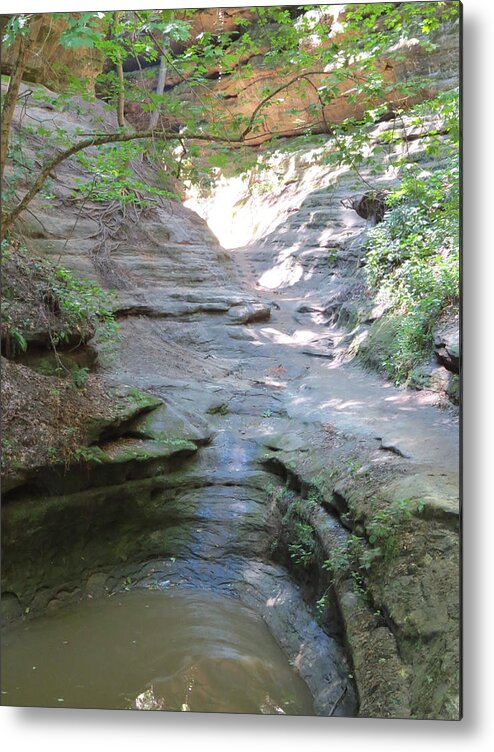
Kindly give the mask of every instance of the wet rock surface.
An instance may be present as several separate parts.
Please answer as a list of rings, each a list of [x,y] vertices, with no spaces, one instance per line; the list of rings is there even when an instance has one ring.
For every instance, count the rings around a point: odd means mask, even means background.
[[[42,492],[33,493],[32,477],[24,479],[3,509],[3,586],[8,619],[14,623],[82,598],[106,596],[122,588],[196,588],[231,594],[259,611],[311,690],[317,714],[451,718],[459,715],[458,432],[454,413],[438,409],[429,393],[401,390],[339,357],[346,332],[339,327],[340,302],[350,303],[366,222],[341,206],[340,198],[349,192],[344,178],[330,191],[309,189],[299,213],[261,241],[227,255],[197,214],[169,201],[150,210],[145,222],[123,221],[119,246],[100,264],[95,259],[92,220],[83,217],[74,227],[72,206],[63,202],[79,168],[69,162],[60,167],[55,189],[60,205],[58,212],[35,201],[33,216],[23,219],[23,232],[39,253],[62,258],[62,262],[116,289],[121,336],[111,355],[99,348],[96,372],[108,388],[136,393],[148,409],[92,428],[95,457],[67,468],[36,467],[36,483]],[[352,535],[360,540],[359,567],[347,557]],[[327,262],[328,248],[334,249],[334,267]]]
[[[22,593],[23,609],[14,596],[6,600],[6,622],[15,622],[26,608],[31,616],[47,611],[52,612],[75,600],[106,596],[119,591],[142,587],[157,590],[192,588],[235,597],[261,614],[268,627],[310,689],[317,715],[353,715],[356,711],[355,693],[348,676],[351,672],[342,646],[325,632],[285,567],[277,566],[268,560],[279,529],[278,512],[265,493],[271,476],[254,463],[258,451],[253,440],[238,441],[235,434],[219,430],[220,440],[203,450],[197,462],[185,463],[178,471],[154,476],[152,480],[133,481],[53,499],[21,504],[11,504],[5,518],[4,544],[9,565],[3,588]],[[64,519],[64,536],[61,542],[59,530]],[[33,558],[26,562],[25,552],[28,547]]]

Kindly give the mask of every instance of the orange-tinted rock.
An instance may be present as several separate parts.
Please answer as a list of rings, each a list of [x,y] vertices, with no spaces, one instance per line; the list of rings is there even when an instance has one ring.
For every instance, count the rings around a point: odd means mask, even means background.
[[[35,83],[40,83],[56,91],[65,90],[74,76],[89,91],[93,93],[95,78],[102,71],[103,63],[103,56],[101,52],[93,48],[86,47],[68,48],[60,44],[60,36],[66,26],[66,21],[62,14],[39,14],[34,22],[38,29],[37,40],[29,54],[23,80]],[[1,74],[10,75],[16,58],[19,44],[18,39],[12,46],[2,49]],[[0,23],[2,34],[9,17],[3,16]]]

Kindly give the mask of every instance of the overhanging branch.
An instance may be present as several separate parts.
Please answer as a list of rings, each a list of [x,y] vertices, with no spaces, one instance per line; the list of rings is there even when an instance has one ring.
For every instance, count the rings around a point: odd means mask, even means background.
[[[99,135],[94,135],[78,142],[50,159],[43,164],[39,174],[30,188],[19,203],[9,212],[4,213],[2,219],[2,239],[12,227],[17,218],[39,192],[50,174],[57,166],[70,157],[85,149],[110,143],[128,142],[132,140],[157,138],[163,140],[177,139],[178,134],[172,131],[154,129],[144,131],[107,133]],[[231,138],[207,134],[195,133],[193,134],[181,134],[182,138],[207,142],[226,143],[232,145],[241,145],[241,138]]]

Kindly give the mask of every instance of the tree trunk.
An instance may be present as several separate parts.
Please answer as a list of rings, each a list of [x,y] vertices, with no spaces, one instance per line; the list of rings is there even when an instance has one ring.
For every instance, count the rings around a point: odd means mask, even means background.
[[[118,80],[117,97],[117,117],[118,125],[121,129],[125,127],[124,107],[125,103],[125,93],[124,82],[123,65],[120,59],[116,64],[116,68]],[[113,11],[113,31],[117,27],[120,15],[120,11]]]
[[[122,62],[119,62],[115,65],[117,66],[118,82],[118,90],[117,113],[118,126],[122,128],[125,127],[124,107],[125,103],[124,84],[123,67]]]
[[[160,97],[163,95],[166,83],[167,69],[166,58],[162,55],[160,58],[160,64],[157,84],[155,94]],[[152,130],[156,128],[158,124],[161,112],[161,104],[157,102],[156,109],[151,112],[148,129]]]
[[[10,77],[8,88],[2,103],[1,143],[0,160],[0,180],[2,179],[7,157],[10,132],[12,120],[23,75],[28,55],[36,39],[39,27],[36,27],[33,23],[34,19],[32,17],[27,20],[27,28],[24,34],[21,35],[19,41],[19,49],[12,73]]]

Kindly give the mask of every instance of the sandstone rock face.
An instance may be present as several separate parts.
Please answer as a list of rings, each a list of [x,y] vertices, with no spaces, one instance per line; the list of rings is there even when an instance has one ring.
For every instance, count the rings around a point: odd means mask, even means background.
[[[65,48],[59,41],[61,32],[66,28],[66,20],[59,14],[39,14],[34,23],[34,28],[37,32],[37,39],[29,55],[23,79],[29,82],[40,83],[55,90],[62,91],[66,88],[72,77],[76,78],[82,86],[94,92],[95,79],[103,70],[103,56],[101,52],[92,48],[82,46],[75,49]],[[2,50],[1,74],[10,75],[17,53],[18,41],[10,47]],[[8,18],[2,15],[0,30],[1,35]]]
[[[58,169],[51,204],[41,197],[36,198],[29,211],[22,216],[19,227],[34,250],[113,287],[133,289],[163,287],[176,296],[178,288],[196,286],[204,290],[204,299],[210,292],[213,299],[229,277],[225,269],[228,265],[227,256],[205,224],[195,213],[170,200],[153,201],[143,209],[143,214],[128,212],[120,215],[117,206],[115,216],[104,219],[105,210],[102,205],[77,196],[81,181],[86,182],[90,177],[74,156],[61,164]],[[25,119],[40,123],[47,129],[60,129],[72,137],[78,127],[88,131],[97,127],[116,128],[116,117],[112,109],[97,100],[88,104],[74,97],[63,112],[57,111],[59,96],[42,87],[36,87],[37,99],[29,95],[30,87],[23,86],[21,90],[26,97]],[[26,159],[34,161],[39,158],[41,148],[46,147],[47,157],[57,149],[55,143],[51,148],[44,139],[34,135],[24,143]],[[143,178],[151,183],[155,180],[152,170],[143,165]],[[105,233],[107,219],[113,234],[104,244],[100,242]],[[76,223],[74,216],[74,207],[82,209]],[[117,232],[113,232],[113,220],[117,221]],[[145,228],[140,218],[146,217]]]
[[[286,137],[304,133],[309,125],[314,133],[328,133],[332,124],[340,123],[349,118],[361,118],[368,105],[351,96],[355,81],[349,79],[338,83],[338,93],[322,109],[318,97],[318,89],[329,80],[326,75],[316,75],[309,73],[301,75],[274,100],[277,106],[264,107],[262,121],[256,133],[249,134],[250,145],[262,143],[274,132]],[[221,69],[210,71],[211,80],[198,91],[171,71],[167,85],[172,87],[168,92],[169,96],[182,102],[207,105],[207,109],[226,124],[238,115],[248,119],[273,83],[290,80],[286,73],[276,68],[261,54],[257,54],[241,62],[234,74],[221,75]],[[400,97],[387,103],[391,111],[393,106],[406,107],[415,102],[432,97],[437,92],[456,85],[459,57],[457,26],[442,31],[434,41],[432,49],[425,47],[417,38],[394,50],[402,54],[403,61],[382,59],[380,67],[384,83],[388,85],[415,77],[424,77],[427,82],[421,92],[413,98]],[[147,69],[144,76],[137,73],[132,76],[144,89],[153,89],[156,85],[158,70]],[[143,124],[137,103],[128,103],[128,118],[135,124]],[[337,32],[334,38],[330,36],[331,41],[339,41]],[[242,69],[243,62],[248,62],[248,69]],[[375,106],[383,103],[376,99]]]
[[[261,156],[256,167],[239,175],[220,174],[212,190],[205,196],[199,189],[189,188],[186,205],[199,213],[227,249],[248,246],[248,255],[251,265],[258,273],[257,284],[279,294],[289,289],[304,297],[296,311],[296,319],[299,324],[314,322],[332,327],[333,346],[331,357],[358,358],[366,366],[380,371],[392,348],[400,322],[400,315],[390,311],[385,299],[378,302],[368,292],[364,270],[366,233],[376,224],[374,214],[364,219],[361,207],[372,194],[368,187],[376,184],[373,174],[361,168],[359,180],[348,167],[335,167],[331,163],[335,147],[330,137],[314,136],[311,142],[299,146],[296,139],[290,139]],[[426,390],[447,402],[458,403],[458,385],[455,379],[459,368],[458,317],[453,316],[452,320],[443,322],[435,335],[435,354],[431,351],[431,363],[418,368],[413,372],[410,384],[413,388]],[[437,122],[424,120],[419,127],[405,114],[399,126],[386,122],[373,126],[371,140],[377,144],[392,129],[403,136],[403,145],[383,159],[382,172],[378,182],[380,202],[397,184],[392,160],[406,153],[409,159],[423,164],[424,169],[435,170],[435,161],[424,152],[428,133],[437,129]],[[225,222],[225,215],[231,217],[231,222]]]
[[[436,356],[439,362],[443,365],[450,371],[458,374],[460,365],[460,346],[458,326],[458,322],[451,324],[437,332],[434,338],[434,343]]]
[[[366,327],[384,314],[361,295],[359,272],[366,221],[340,202],[354,192],[351,175],[324,164],[325,143],[316,143],[311,151],[279,158],[283,181],[258,193],[253,204],[236,207],[239,217],[257,216],[253,233],[230,247],[254,240],[249,247],[227,254],[195,211],[166,199],[124,212],[115,202],[88,202],[77,192],[80,181],[92,180],[75,158],[63,163],[54,174],[51,202],[39,196],[18,224],[30,248],[113,289],[121,333],[109,352],[93,342],[99,356],[94,373],[123,400],[128,394],[147,408],[105,423],[105,416],[92,415],[87,437],[91,475],[82,461],[64,476],[60,468],[35,465],[16,480],[4,511],[8,546],[7,612],[13,622],[27,607],[34,614],[61,607],[66,600],[119,591],[128,581],[157,589],[182,585],[233,593],[260,612],[311,690],[319,715],[458,718],[458,575],[457,430],[454,415],[440,412],[416,393],[400,390],[338,357],[348,347],[344,325]],[[27,96],[25,117],[74,133],[75,128],[115,127],[115,115],[101,103],[77,103],[77,116]],[[370,601],[360,597],[348,560],[332,580],[325,565],[351,537],[357,536],[370,566],[365,579]],[[37,159],[42,145],[33,133],[25,142],[25,159]],[[371,539],[382,514],[388,522],[378,552]],[[135,165],[143,180],[157,180],[147,165]],[[322,608],[322,628],[312,616],[316,603]],[[420,151],[420,139],[411,142],[411,154]],[[349,654],[357,692],[349,677]],[[390,526],[389,509],[400,513]],[[247,188],[240,180],[239,200]]]

